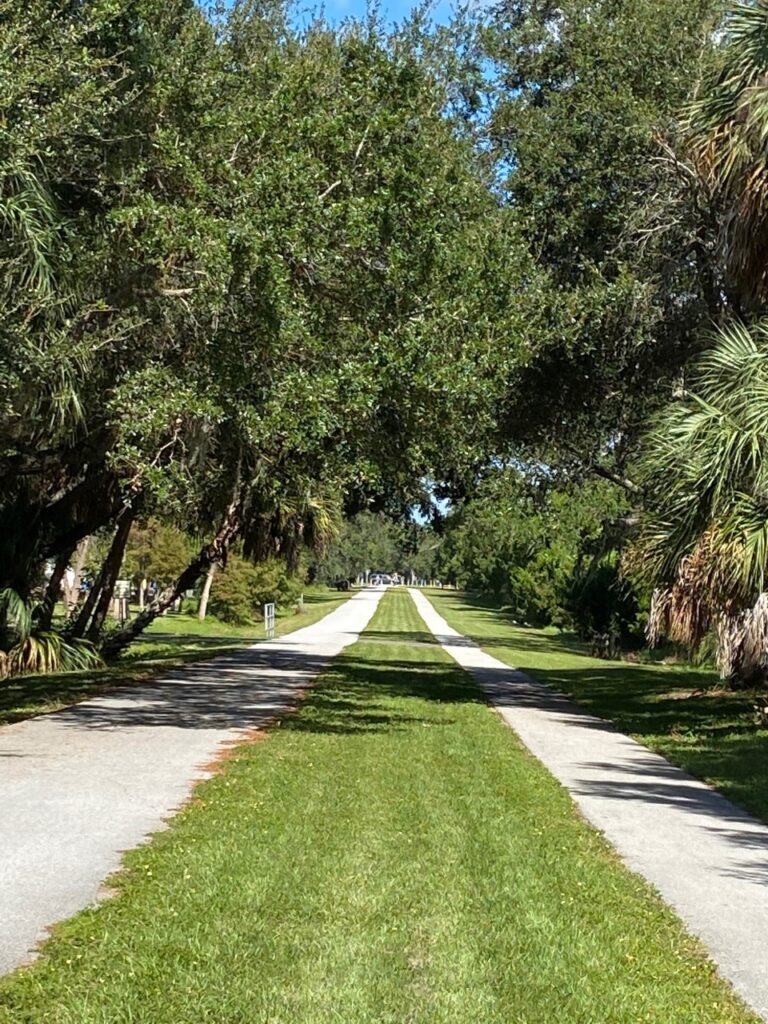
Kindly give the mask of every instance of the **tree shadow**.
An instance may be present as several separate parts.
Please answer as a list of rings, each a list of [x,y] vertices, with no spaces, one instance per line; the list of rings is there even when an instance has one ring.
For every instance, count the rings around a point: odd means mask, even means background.
[[[119,685],[93,699],[55,712],[53,717],[64,727],[106,730],[154,727],[220,730],[263,728],[295,707],[307,687],[323,670],[332,667],[327,681],[311,692],[299,715],[286,717],[283,727],[303,731],[346,733],[375,732],[404,727],[411,721],[445,725],[447,720],[409,714],[401,708],[387,707],[387,699],[411,696],[434,701],[483,700],[478,690],[450,665],[424,664],[404,658],[377,661],[345,651],[333,658],[310,648],[270,645],[254,649],[237,649],[216,658],[179,667],[140,685]]]
[[[119,686],[86,703],[77,704],[55,713],[56,720],[65,726],[93,729],[148,727],[225,730],[262,727],[292,706],[301,692],[329,660],[318,653],[276,648],[234,651],[211,660],[195,662],[169,671],[161,677],[137,686]]]
[[[390,631],[370,629],[366,629],[360,638],[361,643],[376,642],[384,642],[390,644],[415,644],[435,647],[435,639],[429,631]]]
[[[605,799],[636,802],[678,808],[701,817],[708,835],[722,839],[739,851],[730,865],[718,869],[725,876],[764,883],[768,877],[768,828],[719,791],[711,789],[682,769],[649,752],[647,757],[634,757],[631,765],[597,761],[584,763],[583,768],[604,774],[601,779],[582,779],[572,790],[576,796],[597,796]],[[744,850],[756,853],[760,859],[742,860],[739,854]]]
[[[130,651],[130,655],[102,668],[49,674],[33,674],[14,678],[0,683],[0,725],[10,724],[29,717],[52,703],[73,702],[103,693],[113,687],[128,688],[147,679],[167,666],[178,666],[210,660],[241,649],[243,642],[235,638],[205,638],[175,634],[162,637],[165,648],[155,651],[142,651],[140,645]],[[157,640],[156,636],[146,638],[147,644]]]
[[[605,725],[648,741],[661,753],[697,777],[712,780],[728,799],[768,822],[768,731],[754,718],[754,693],[725,691],[712,672],[692,666],[664,666],[658,664],[606,661],[587,656],[585,647],[569,634],[547,634],[515,625],[515,633],[500,638],[492,634],[498,631],[499,609],[461,593],[443,592],[443,597],[459,610],[479,616],[482,625],[473,636],[485,648],[514,648],[514,662],[522,673],[536,678],[552,692],[564,695]],[[570,655],[566,667],[541,667],[545,656]],[[557,709],[551,698],[546,698],[547,707]],[[487,624],[490,636],[478,635]],[[579,713],[578,720],[585,724],[584,715]]]
[[[142,647],[151,646],[157,642],[170,644],[177,643],[187,645],[196,645],[201,649],[252,644],[265,641],[264,635],[244,636],[222,634],[201,636],[194,634],[168,633],[155,632],[138,636],[129,650],[134,649],[140,651]]]
[[[517,650],[523,645],[532,650],[538,650],[551,654],[556,653],[589,657],[588,645],[571,632],[553,632],[542,635],[541,628],[515,621],[512,615],[499,606],[477,597],[458,592],[442,591],[440,601],[449,602],[458,613],[470,613],[474,619],[482,624],[482,630],[476,630],[471,635],[476,642],[484,647],[509,648]],[[498,632],[500,621],[519,635],[502,634]]]
[[[669,673],[654,668],[624,663],[595,663],[588,661],[583,667],[550,669],[521,663],[520,670],[533,675],[548,687],[561,691],[602,717],[608,718],[624,731],[634,734],[677,737],[690,736],[703,741],[725,735],[768,736],[753,720],[753,694],[728,692],[717,686],[702,688],[701,683],[712,681],[695,670]]]
[[[282,727],[293,731],[346,734],[399,731],[415,724],[423,726],[446,726],[454,724],[455,719],[444,712],[437,716],[428,713],[429,704],[485,703],[478,685],[452,663],[390,657],[385,645],[381,658],[372,658],[361,650],[369,634],[365,632],[360,648],[350,648],[334,659],[331,671],[319,686],[313,687],[299,714],[286,719]]]
[[[454,724],[455,720],[450,718],[440,718],[419,714],[410,714],[394,710],[385,703],[355,701],[346,708],[342,706],[345,702],[321,698],[313,694],[297,715],[286,718],[282,725],[283,731],[306,733],[346,735],[367,734],[390,734],[394,731],[403,731],[411,725],[434,726],[442,727]]]
[[[716,732],[713,738],[700,738],[694,751],[685,746],[676,766],[665,759],[666,751],[658,754],[635,745],[626,760],[571,762],[571,769],[577,776],[581,768],[587,773],[569,788],[576,797],[598,796],[605,799],[680,808],[700,816],[708,834],[725,839],[733,848],[753,850],[759,857],[747,862],[738,853],[718,870],[725,876],[763,882],[768,878],[768,830],[757,818],[764,817],[768,805],[764,797],[768,780],[768,734],[744,723],[741,730],[732,731],[725,746]],[[581,675],[578,669],[550,673],[509,668],[500,664],[472,667],[471,673],[495,707],[517,710],[528,708],[556,716],[558,726],[595,730],[595,752],[600,751],[600,734],[616,736],[617,725],[568,697],[561,689],[568,689],[568,677]],[[657,726],[666,714],[679,714],[679,701],[671,701],[672,708],[662,708],[655,713]],[[710,789],[700,778],[718,779],[718,790]],[[557,732],[550,738],[557,742]],[[744,773],[745,759],[749,767]]]

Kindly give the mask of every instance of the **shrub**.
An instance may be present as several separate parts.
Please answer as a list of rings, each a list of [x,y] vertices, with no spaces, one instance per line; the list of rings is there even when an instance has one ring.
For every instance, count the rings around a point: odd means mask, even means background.
[[[273,602],[279,606],[287,606],[295,601],[302,588],[302,579],[298,576],[291,576],[284,562],[274,558],[255,565],[237,555],[231,555],[226,569],[218,573],[214,580],[209,608],[212,614],[228,623],[245,625],[261,618],[264,603]]]

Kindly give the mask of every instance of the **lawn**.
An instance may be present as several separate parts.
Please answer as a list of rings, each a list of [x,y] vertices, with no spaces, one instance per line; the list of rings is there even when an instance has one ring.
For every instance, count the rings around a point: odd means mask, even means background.
[[[254,643],[264,639],[264,624],[236,626],[221,622],[210,616],[202,623],[195,615],[170,613],[157,619],[139,639],[113,663],[103,669],[21,677],[0,682],[0,726],[63,707],[115,686],[146,681],[162,671],[186,663],[204,660],[249,643]],[[303,611],[296,613],[289,609],[280,611],[275,622],[278,635],[312,624],[346,600],[348,595],[318,587],[309,590],[305,595]]]
[[[573,635],[517,626],[505,615],[462,593],[434,590],[427,595],[451,626],[472,638],[497,659],[524,670],[555,689],[570,696],[596,714],[612,721],[621,729],[681,767],[719,789],[731,800],[768,822],[768,730],[757,725],[752,693],[736,693],[723,689],[714,673],[683,666],[606,661],[587,656],[581,643]]]
[[[584,823],[565,792],[485,704],[473,683],[430,639],[407,593],[387,593],[366,634],[325,673],[301,707],[263,741],[238,747],[217,776],[202,785],[168,830],[126,857],[126,869],[113,881],[116,897],[56,928],[39,962],[0,983],[0,1024],[569,1024],[756,1024],[672,914],[639,878],[627,872],[600,836]]]

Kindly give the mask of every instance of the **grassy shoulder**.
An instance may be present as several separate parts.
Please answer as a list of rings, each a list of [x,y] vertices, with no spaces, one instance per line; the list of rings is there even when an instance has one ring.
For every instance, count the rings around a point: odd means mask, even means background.
[[[264,624],[236,626],[222,622],[210,616],[201,623],[194,614],[170,613],[157,619],[139,639],[113,663],[101,669],[20,677],[0,682],[0,726],[59,709],[115,686],[143,682],[166,670],[188,663],[207,659],[264,639]],[[349,597],[318,586],[305,593],[303,611],[282,610],[277,614],[276,629],[278,635],[313,624]]]
[[[738,804],[768,822],[768,730],[756,724],[753,693],[733,693],[721,687],[714,673],[685,666],[604,661],[587,656],[583,645],[572,635],[514,625],[504,614],[456,591],[431,590],[427,595],[450,625],[470,637],[496,658],[536,676],[539,680],[564,693],[694,775],[710,783]]]
[[[125,870],[114,880],[115,898],[57,928],[37,963],[0,982],[0,1024],[244,1024],[255,1020],[277,1024],[400,1024],[407,1020],[425,1024],[638,1024],[758,1024],[720,979],[679,922],[640,879],[626,871],[599,835],[581,820],[567,794],[490,711],[470,679],[432,642],[406,593],[387,593],[366,634],[313,687],[303,705],[263,742],[239,746],[216,777],[198,787],[194,799],[164,832],[127,856]]]

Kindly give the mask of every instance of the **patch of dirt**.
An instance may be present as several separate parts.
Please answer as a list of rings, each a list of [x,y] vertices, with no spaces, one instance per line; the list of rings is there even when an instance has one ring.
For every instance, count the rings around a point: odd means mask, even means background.
[[[228,760],[233,757],[238,746],[262,741],[268,737],[270,729],[276,724],[277,715],[262,726],[244,730],[235,738],[221,743],[213,758],[207,762],[198,766],[198,770],[205,773],[207,777],[216,774]]]
[[[715,698],[719,699],[733,697],[744,697],[747,691],[735,691],[725,687],[718,686],[706,689],[678,689],[658,694],[658,699],[674,701],[678,700],[699,699]]]

